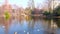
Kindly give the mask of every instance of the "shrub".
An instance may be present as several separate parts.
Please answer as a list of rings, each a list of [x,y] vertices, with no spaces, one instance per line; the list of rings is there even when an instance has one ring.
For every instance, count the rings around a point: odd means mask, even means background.
[[[10,17],[10,15],[8,11],[6,11],[5,14],[5,18],[7,21]]]

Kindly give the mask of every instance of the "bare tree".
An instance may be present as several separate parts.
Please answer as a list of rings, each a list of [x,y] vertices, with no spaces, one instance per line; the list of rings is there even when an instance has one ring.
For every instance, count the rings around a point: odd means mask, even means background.
[[[35,7],[35,5],[34,0],[29,0],[28,5],[30,8],[34,9]]]

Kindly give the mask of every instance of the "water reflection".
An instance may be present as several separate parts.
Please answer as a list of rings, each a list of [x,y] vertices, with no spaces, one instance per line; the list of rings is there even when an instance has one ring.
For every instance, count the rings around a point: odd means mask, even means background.
[[[3,18],[0,18],[0,34],[14,34],[14,32],[17,32],[17,34],[49,34],[49,31],[51,27],[51,21],[52,20],[48,19],[49,20],[41,18],[36,18],[28,20],[24,19],[22,20],[16,19],[12,19],[12,18],[7,21]]]
[[[60,29],[60,19],[54,19],[54,23],[55,21],[57,25]]]
[[[60,19],[54,19],[54,24],[55,22],[58,28],[56,28],[56,34],[60,34]]]

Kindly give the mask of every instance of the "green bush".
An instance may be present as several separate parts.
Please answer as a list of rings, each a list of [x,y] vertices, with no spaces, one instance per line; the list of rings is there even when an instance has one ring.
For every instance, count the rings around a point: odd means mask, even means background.
[[[10,17],[10,15],[8,11],[6,11],[5,14],[5,18],[7,21]]]
[[[59,6],[55,9],[54,10],[54,14],[58,16],[60,16],[60,6]]]
[[[46,11],[45,10],[44,15],[48,16],[46,15],[50,15],[50,12]]]

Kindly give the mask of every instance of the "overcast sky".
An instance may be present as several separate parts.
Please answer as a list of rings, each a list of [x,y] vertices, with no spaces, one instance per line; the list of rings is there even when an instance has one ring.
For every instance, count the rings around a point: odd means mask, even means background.
[[[8,0],[8,3],[12,5],[16,4],[17,6],[25,8],[28,6],[28,1],[30,0]],[[43,3],[47,0],[34,0],[36,8],[37,7],[39,3],[40,5],[40,7],[43,7],[41,6],[45,4]],[[0,5],[4,4],[5,0],[0,0]]]
[[[30,0],[8,0],[9,4],[13,5],[16,4],[17,6],[21,6],[25,8],[26,6],[27,8],[28,2]],[[37,4],[42,3],[46,0],[34,0],[35,2],[35,6],[37,6]],[[4,4],[5,0],[0,0],[0,5]]]

